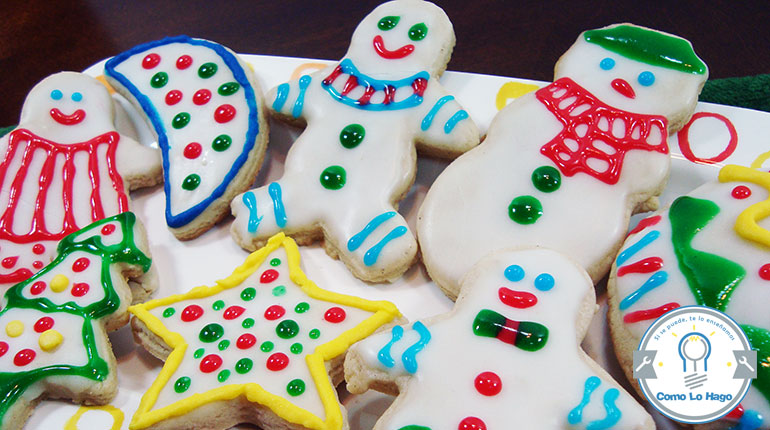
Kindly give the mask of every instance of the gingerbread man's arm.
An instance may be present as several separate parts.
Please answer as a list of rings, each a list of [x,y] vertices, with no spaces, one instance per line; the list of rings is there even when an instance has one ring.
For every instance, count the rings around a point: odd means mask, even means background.
[[[478,145],[480,140],[478,127],[468,113],[457,101],[454,96],[449,94],[437,80],[431,80],[425,91],[421,114],[418,118],[416,141],[418,150],[422,153],[443,158],[454,158]]]
[[[303,75],[298,78],[279,85],[271,89],[267,94],[265,98],[265,102],[270,112],[290,123],[302,124],[306,123],[305,106],[305,99],[307,92],[311,89],[313,85],[319,85],[315,81],[320,79],[328,71],[324,71],[310,75]]]
[[[116,151],[116,162],[118,171],[130,190],[146,187],[150,187],[162,182],[163,177],[160,150],[143,145],[129,137],[121,134]]]

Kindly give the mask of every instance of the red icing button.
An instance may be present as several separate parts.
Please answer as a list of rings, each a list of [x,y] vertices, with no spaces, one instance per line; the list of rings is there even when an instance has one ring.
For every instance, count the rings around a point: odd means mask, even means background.
[[[225,310],[223,314],[223,318],[226,320],[232,320],[237,318],[244,313],[245,309],[245,308],[236,305],[232,305]]]
[[[9,345],[5,342],[4,341],[0,341],[0,357],[4,356],[8,350],[9,349]]]
[[[262,273],[260,277],[260,282],[263,283],[269,283],[274,281],[278,278],[279,274],[276,270],[272,269],[269,269]]]
[[[500,377],[496,373],[487,371],[479,374],[476,378],[474,383],[477,391],[484,396],[494,396],[500,393],[502,387],[502,383]]]
[[[345,320],[346,316],[346,312],[342,308],[338,307],[332,307],[327,310],[324,315],[325,320],[331,323],[339,323]]]
[[[760,266],[759,273],[760,278],[766,281],[770,281],[770,263]]]
[[[144,57],[143,61],[142,62],[142,67],[145,69],[151,69],[157,66],[159,63],[161,59],[159,55],[155,53],[151,53]]]
[[[216,122],[221,123],[225,123],[231,121],[234,117],[236,113],[236,108],[229,104],[223,104],[217,108],[214,114],[214,118]]]
[[[14,256],[12,257],[8,257],[3,259],[1,263],[4,268],[9,269],[13,267],[16,263],[18,259],[18,256]]]
[[[37,260],[32,263],[33,268],[40,270],[43,266],[44,268],[44,263],[41,261]]]
[[[209,102],[211,98],[211,91],[207,89],[201,89],[196,91],[193,97],[193,103],[197,105],[203,105]]]
[[[23,349],[16,354],[13,361],[15,365],[21,367],[26,365],[32,362],[36,355],[35,351],[31,349]]]
[[[192,63],[193,61],[191,56],[187,55],[183,55],[178,58],[176,62],[176,66],[179,70],[183,70],[188,68]]]
[[[31,287],[30,291],[32,295],[38,295],[42,293],[46,288],[46,283],[42,281],[36,281]]]
[[[200,366],[200,370],[205,373],[210,373],[215,371],[221,366],[223,362],[222,358],[215,354],[211,354],[204,357],[201,361]]]
[[[264,317],[268,320],[272,321],[280,318],[285,314],[285,310],[282,306],[278,305],[272,305],[265,310]]]
[[[181,317],[182,321],[187,322],[191,322],[196,320],[201,317],[203,313],[203,309],[197,305],[193,304],[186,306],[182,312]]]
[[[247,333],[242,335],[237,339],[236,344],[237,348],[243,350],[250,348],[256,344],[256,338],[253,334]]]
[[[165,99],[165,103],[170,106],[178,103],[182,100],[183,96],[182,92],[178,90],[171,90],[166,94]]]
[[[82,272],[88,268],[90,264],[90,260],[89,259],[85,257],[81,257],[74,262],[72,266],[72,270],[77,273]]]
[[[183,154],[187,159],[194,159],[200,156],[202,152],[202,145],[197,142],[192,142],[185,146]]]
[[[284,353],[278,352],[271,355],[268,359],[266,365],[269,370],[274,371],[279,371],[285,369],[289,363],[289,359]]]
[[[86,283],[75,283],[72,288],[71,293],[73,296],[78,297],[82,297],[87,294],[90,288],[88,284]]]
[[[460,422],[458,426],[458,430],[486,430],[486,426],[484,422],[480,419],[476,417],[466,417]]]
[[[112,234],[115,230],[116,228],[114,224],[108,224],[104,226],[103,226],[101,231],[102,235],[108,235]]]
[[[751,196],[752,192],[751,193],[751,189],[746,186],[742,185],[740,185],[733,188],[732,193],[731,192],[733,198],[738,199],[745,199]]]
[[[32,249],[33,253],[39,255],[44,253],[45,251],[45,246],[41,244],[35,244]]]
[[[50,317],[41,317],[35,324],[34,327],[34,331],[38,333],[42,333],[50,329],[54,326],[54,320]]]

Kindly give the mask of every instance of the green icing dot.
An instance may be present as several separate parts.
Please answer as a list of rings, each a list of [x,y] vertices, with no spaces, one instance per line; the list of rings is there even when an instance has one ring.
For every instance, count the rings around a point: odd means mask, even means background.
[[[212,142],[212,147],[215,151],[220,152],[227,150],[231,146],[232,142],[232,138],[229,135],[223,134],[216,137]]]
[[[303,350],[303,345],[299,343],[295,343],[290,346],[290,351],[294,354],[301,354]]]
[[[221,383],[225,382],[229,377],[231,373],[230,370],[224,369],[225,370],[220,371],[217,377],[218,381]]]
[[[408,34],[410,39],[414,41],[419,41],[423,39],[427,36],[428,30],[427,26],[423,23],[418,23],[410,28]]]
[[[171,307],[170,307],[166,309],[165,309],[162,314],[164,318],[168,318],[174,315],[175,313],[175,309]]]
[[[530,196],[521,196],[514,198],[508,208],[510,218],[514,221],[520,224],[534,224],[540,216],[542,216],[543,212],[542,205],[537,198]]]
[[[310,305],[306,302],[299,302],[295,307],[295,312],[300,314],[308,311],[310,307]]]
[[[273,350],[274,346],[274,345],[272,342],[268,341],[261,343],[260,349],[264,352],[269,352]]]
[[[243,328],[247,328],[246,329],[253,327],[255,323],[255,320],[251,318],[246,318],[242,323]]]
[[[220,300],[216,300],[212,305],[213,310],[218,311],[224,308],[225,304],[224,301]]]
[[[280,265],[281,264],[281,260],[277,258],[273,258],[272,260],[271,258],[270,264],[271,266],[276,267]]]
[[[298,396],[304,393],[306,387],[304,381],[300,379],[291,380],[287,386],[287,392],[292,396]]]
[[[256,295],[256,289],[252,287],[248,287],[243,290],[240,295],[242,300],[246,301],[250,301],[254,299]]]
[[[199,338],[202,342],[209,343],[214,342],[222,337],[224,333],[224,328],[220,325],[216,323],[212,323],[207,325],[202,328],[199,334]]]
[[[186,190],[191,191],[195,189],[200,185],[201,179],[199,175],[195,174],[189,174],[184,180],[182,184],[182,188]]]
[[[206,79],[211,77],[216,73],[218,68],[216,64],[211,62],[207,62],[199,67],[198,72],[199,77]]]
[[[533,184],[538,191],[549,193],[559,189],[561,181],[561,176],[558,170],[551,166],[541,166],[534,170],[531,177]]]
[[[228,96],[233,94],[239,90],[240,86],[237,82],[229,82],[221,85],[218,89],[218,93],[223,96]]]
[[[172,121],[172,127],[175,129],[180,129],[185,127],[190,121],[190,114],[186,112],[181,112],[174,117]]]
[[[253,362],[251,359],[247,358],[243,358],[237,361],[235,365],[235,371],[240,374],[245,374],[249,372],[252,368],[253,366]]]
[[[287,319],[280,322],[276,327],[276,333],[280,338],[285,339],[289,339],[295,337],[299,331],[299,327],[295,320]]]
[[[197,359],[201,358],[204,354],[205,353],[205,349],[204,348],[200,348],[196,350],[193,355],[195,359]]]
[[[345,127],[344,127],[340,134],[339,138],[341,143],[344,148],[350,149],[354,148],[360,144],[365,136],[365,131],[364,127],[359,124],[351,124]]]
[[[390,30],[396,26],[400,20],[400,16],[387,16],[383,18],[378,22],[378,28],[381,30],[386,31]]]
[[[218,345],[218,349],[221,351],[223,351],[227,349],[230,345],[230,341],[225,339],[226,340],[222,340]]]
[[[340,166],[335,165],[326,168],[322,173],[320,177],[320,181],[323,187],[330,190],[339,190],[345,185],[346,181],[346,172],[344,168]]]
[[[191,383],[191,379],[186,376],[184,376],[177,379],[174,385],[174,388],[175,392],[179,393],[183,393],[189,389]]]
[[[274,288],[273,287],[272,294],[276,297],[278,297],[284,295],[286,292],[286,287],[282,285],[281,285]]]
[[[150,85],[154,88],[161,88],[167,84],[168,82],[168,74],[164,72],[159,72],[154,75],[151,79]]]
[[[309,337],[312,339],[317,339],[320,337],[320,333],[321,334],[319,329],[312,329],[309,333]]]

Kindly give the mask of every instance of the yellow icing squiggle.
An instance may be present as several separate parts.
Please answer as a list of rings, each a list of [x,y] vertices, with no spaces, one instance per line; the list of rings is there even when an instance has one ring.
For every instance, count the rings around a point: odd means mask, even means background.
[[[68,419],[64,426],[64,430],[79,430],[78,423],[82,416],[87,412],[96,410],[97,411],[103,411],[109,413],[112,417],[113,423],[109,430],[119,430],[121,427],[124,420],[124,413],[119,409],[111,405],[107,405],[103,406],[81,406],[78,410],[72,417]]]
[[[770,247],[770,231],[764,229],[757,224],[759,220],[770,216],[770,198],[754,204],[745,209],[736,219],[734,227],[735,231],[743,238],[765,246]],[[727,165],[721,169],[718,178],[720,182],[734,182],[739,181],[752,183],[763,187],[770,192],[770,173],[764,172],[747,167],[735,165]]]
[[[507,82],[501,86],[496,95],[495,104],[498,111],[505,107],[509,99],[514,99],[533,91],[539,89],[539,86],[533,84],[529,84],[518,82]]]
[[[756,169],[757,169],[761,168],[765,161],[767,161],[770,157],[770,151],[769,151],[762,154],[761,154],[751,163],[750,167]]]

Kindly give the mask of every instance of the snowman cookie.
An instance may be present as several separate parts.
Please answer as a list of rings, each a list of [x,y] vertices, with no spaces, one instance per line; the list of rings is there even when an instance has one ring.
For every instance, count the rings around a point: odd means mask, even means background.
[[[641,221],[631,232],[620,250],[608,284],[610,325],[618,359],[633,384],[633,353],[647,329],[655,320],[669,310],[682,306],[699,305],[712,307],[728,314],[742,327],[754,349],[758,350],[758,375],[739,408],[727,416],[720,428],[757,429],[770,429],[770,317],[766,304],[770,302],[770,232],[763,221],[769,212],[770,173],[729,164],[720,170],[718,179],[676,199],[670,207]]]
[[[0,314],[0,392],[0,429],[21,429],[35,406],[44,398],[63,398],[86,404],[106,404],[117,392],[116,362],[106,333],[128,323],[128,307],[132,300],[126,277],[136,277],[148,271],[151,265],[141,227],[133,213],[125,212],[96,222],[64,238],[59,244],[55,260],[28,280],[18,283],[4,294],[5,305]]]
[[[254,249],[279,230],[292,235],[303,245],[322,237],[327,253],[342,260],[356,277],[368,281],[376,282],[396,279],[414,262],[417,249],[416,240],[396,206],[414,181],[416,166],[415,148],[434,155],[453,157],[475,146],[479,139],[478,129],[465,111],[438,81],[451,55],[455,40],[452,25],[445,13],[434,4],[420,0],[397,0],[379,6],[362,21],[354,32],[348,52],[338,64],[274,88],[267,96],[273,111],[281,118],[308,125],[287,154],[283,178],[262,187],[246,192],[232,201],[232,211],[236,218],[231,230],[235,239],[245,249]]]
[[[376,334],[354,345],[345,360],[345,375],[349,392],[360,393],[370,387],[399,397],[375,424],[374,430],[502,429],[654,429],[653,421],[641,406],[579,347],[596,309],[593,285],[584,270],[565,256],[547,249],[529,249],[494,253],[480,262],[468,275],[453,310],[448,313]]]
[[[266,148],[268,131],[261,94],[250,67],[229,49],[214,42],[182,36],[176,36],[140,45],[114,57],[105,63],[105,75],[109,83],[141,112],[156,134],[163,158],[164,188],[166,195],[166,221],[173,234],[180,239],[192,239],[205,232],[228,213],[229,204],[234,196],[246,190],[254,181]]]
[[[584,32],[557,63],[554,83],[516,100],[496,115],[482,145],[453,162],[437,179],[427,194],[418,217],[417,229],[423,260],[432,279],[452,298],[457,295],[461,278],[474,263],[493,250],[514,246],[542,246],[561,251],[575,259],[596,282],[609,270],[613,256],[626,231],[629,217],[633,212],[657,209],[657,197],[667,182],[670,163],[667,136],[683,125],[694,109],[699,92],[707,77],[707,69],[684,39],[645,28],[625,24]]]
[[[50,262],[55,254],[58,241],[94,221],[130,210],[128,190],[154,185],[161,180],[160,157],[156,150],[142,145],[115,130],[113,100],[104,85],[90,76],[73,72],[62,72],[47,77],[31,90],[23,106],[19,126],[0,139],[0,247],[0,285],[8,287],[27,279]],[[135,298],[142,299],[155,289],[156,278],[151,275],[138,280],[141,285],[133,283]]]

